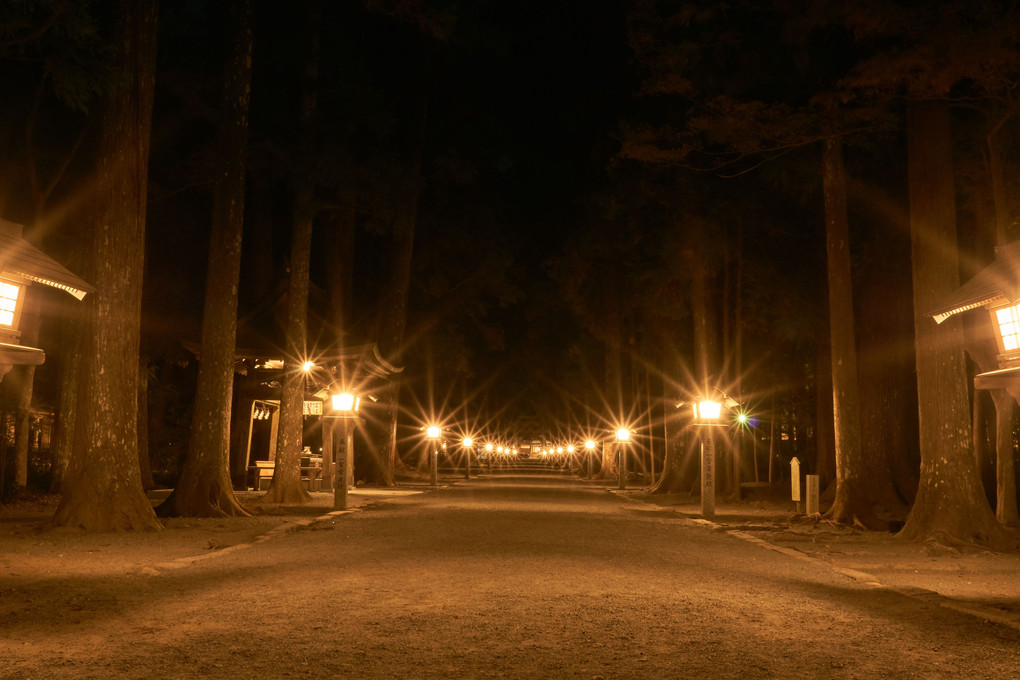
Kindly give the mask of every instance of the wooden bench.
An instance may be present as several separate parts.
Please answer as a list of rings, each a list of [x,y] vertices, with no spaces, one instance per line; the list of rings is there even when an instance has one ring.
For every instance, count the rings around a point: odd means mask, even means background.
[[[275,461],[261,461],[257,460],[250,468],[255,470],[254,489],[258,491],[267,489],[271,483],[275,468]]]
[[[275,461],[265,461],[257,460],[253,466],[249,466],[249,470],[255,471],[253,489],[259,491],[268,489],[273,477],[275,468]],[[321,458],[309,462],[309,466],[302,464],[300,471],[306,488],[311,491],[318,491],[321,487]],[[306,462],[303,458],[302,463]]]

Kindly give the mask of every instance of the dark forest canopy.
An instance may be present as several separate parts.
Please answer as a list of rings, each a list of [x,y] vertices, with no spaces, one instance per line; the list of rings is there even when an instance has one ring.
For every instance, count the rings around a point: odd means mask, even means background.
[[[295,158],[295,71],[302,38],[297,13],[281,11],[277,3],[257,2],[251,125],[249,222],[271,224],[271,238],[247,237],[242,307],[285,268],[288,174],[298,161],[315,164],[325,209],[355,206],[360,234],[354,300],[359,334],[370,334],[378,275],[385,267],[384,242],[412,142],[415,112],[425,107],[424,190],[418,216],[412,334],[432,341],[435,381],[485,381],[501,371],[519,381],[506,397],[547,392],[530,381],[563,373],[574,391],[602,383],[600,363],[587,340],[599,326],[598,301],[584,283],[612,273],[627,283],[631,324],[654,347],[665,334],[683,351],[684,278],[668,242],[682,240],[688,218],[710,221],[722,240],[744,221],[751,297],[745,323],[763,333],[761,353],[788,341],[813,342],[807,333],[822,303],[809,294],[818,280],[820,186],[809,142],[834,124],[816,114],[831,98],[853,93],[849,164],[864,203],[854,203],[856,230],[888,212],[903,184],[902,130],[895,96],[857,106],[873,90],[882,47],[896,47],[901,70],[910,66],[903,46],[918,45],[924,35],[894,35],[912,9],[864,6],[845,16],[825,10],[794,17],[784,3],[510,3],[325,3],[317,158]],[[30,224],[45,216],[34,237],[69,257],[75,218],[85,183],[93,96],[117,81],[106,71],[100,36],[103,3],[76,3],[74,12],[41,0],[13,5],[1,19],[8,88],[4,141],[5,216]],[[223,3],[189,2],[161,6],[145,305],[157,331],[191,327],[201,303],[220,44]],[[693,156],[665,157],[644,142],[662,122]],[[33,197],[54,178],[58,180],[42,209]],[[967,3],[975,23],[994,3]],[[312,276],[321,280],[327,262],[315,261]],[[666,356],[643,357],[666,371]],[[865,237],[857,245],[861,258],[870,258]],[[32,139],[25,139],[24,120],[33,122]]]
[[[281,3],[254,0],[254,39],[244,239],[238,315],[258,309],[287,276],[296,177],[313,177],[312,308],[328,296],[340,226],[355,234],[343,331],[350,339],[376,340],[395,238],[410,215],[415,239],[403,346],[394,350],[405,365],[407,427],[427,417],[470,418],[504,427],[525,418],[553,431],[576,425],[599,428],[622,419],[646,421],[649,440],[662,436],[663,408],[694,388],[696,353],[706,353],[713,379],[783,422],[791,447],[813,451],[824,435],[828,314],[821,151],[823,140],[838,138],[844,151],[857,334],[868,388],[902,394],[900,414],[910,422],[913,357],[905,111],[919,100],[952,105],[957,218],[964,280],[992,258],[994,245],[1015,235],[1018,157],[1016,126],[1017,18],[1011,4],[989,0],[937,3],[863,2],[846,5],[665,0],[480,2],[417,0]],[[121,84],[106,41],[111,3],[25,0],[0,9],[0,49],[6,103],[0,111],[0,217],[28,225],[28,236],[73,268],[89,204],[101,98]],[[160,4],[147,211],[142,332],[150,352],[168,362],[188,363],[183,344],[199,337],[216,160],[223,31],[229,3],[195,0]],[[320,12],[314,120],[302,119],[308,33],[305,14]],[[705,339],[695,329],[694,286],[709,300]],[[54,401],[54,378],[40,370],[38,399]],[[916,438],[899,440],[908,468],[916,464]]]

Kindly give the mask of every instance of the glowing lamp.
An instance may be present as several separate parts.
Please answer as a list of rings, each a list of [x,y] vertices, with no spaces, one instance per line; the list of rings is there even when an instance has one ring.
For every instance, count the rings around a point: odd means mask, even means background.
[[[331,400],[334,411],[351,414],[357,413],[360,406],[360,398],[348,392],[336,394],[331,395]]]
[[[439,439],[441,432],[441,428],[434,425],[427,427],[426,434],[428,439],[436,440]]]
[[[470,437],[464,437],[461,443],[463,448],[471,448],[473,444],[473,439]]]
[[[17,284],[9,281],[2,281],[0,284],[0,327],[9,330],[16,331],[19,323],[21,308],[23,297],[23,286]]]
[[[616,431],[616,440],[619,442],[626,442],[630,440],[630,431],[625,428],[621,428]]]
[[[591,450],[595,448],[595,442],[592,440],[587,440],[585,443],[585,448],[589,450]]]
[[[706,399],[698,401],[693,404],[694,414],[694,418],[699,421],[714,420],[718,420],[721,414],[722,403]]]

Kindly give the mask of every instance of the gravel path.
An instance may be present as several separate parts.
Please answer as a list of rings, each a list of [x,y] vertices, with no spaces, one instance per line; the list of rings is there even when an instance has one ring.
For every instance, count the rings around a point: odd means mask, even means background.
[[[772,550],[662,508],[636,503],[570,476],[536,468],[488,476],[425,494],[386,497],[351,514],[316,519],[281,531],[267,540],[218,549],[205,559],[156,561],[125,571],[40,574],[9,572],[0,579],[0,678],[15,680],[63,678],[673,678],[1020,678],[1020,632],[863,582],[818,563]]]

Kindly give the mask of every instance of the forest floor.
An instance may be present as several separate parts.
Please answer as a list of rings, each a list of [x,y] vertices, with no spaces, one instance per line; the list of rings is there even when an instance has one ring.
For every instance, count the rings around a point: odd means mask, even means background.
[[[948,610],[977,625],[999,625],[1020,633],[1020,552],[1000,553],[941,545],[908,543],[891,534],[868,532],[797,514],[793,505],[757,489],[740,502],[718,501],[713,522],[701,521],[698,499],[684,495],[651,496],[643,489],[616,490],[608,483],[574,479],[570,484],[621,498],[632,512],[658,522],[680,522],[751,544],[764,554],[782,553],[810,571],[834,571],[853,582],[856,589],[890,591],[918,602],[923,609]],[[93,534],[74,529],[40,529],[56,506],[57,497],[43,496],[0,504],[0,620],[17,627],[18,617],[40,603],[30,601],[47,582],[67,584],[179,574],[241,559],[253,545],[285,542],[297,532],[333,527],[343,514],[357,514],[431,491],[427,484],[409,484],[387,489],[361,488],[350,491],[348,511],[332,511],[332,493],[314,493],[308,506],[260,507],[252,503],[262,494],[238,491],[239,500],[258,511],[249,518],[167,519],[162,532]],[[460,488],[472,498],[471,484],[448,474],[441,481],[440,490]],[[79,605],[64,603],[73,612],[86,607],[93,617],[104,602],[93,599]],[[122,613],[116,597],[109,600],[109,619],[116,620]],[[55,633],[68,624],[57,616],[50,625]],[[38,617],[32,617],[34,627],[47,625]],[[514,512],[530,512],[526,504]],[[154,504],[164,494],[153,493]],[[151,677],[142,673],[123,677]],[[207,677],[222,677],[211,670]],[[830,677],[850,677],[841,672]],[[51,677],[16,675],[12,677]]]
[[[635,502],[672,510],[679,515],[799,558],[826,563],[865,583],[874,582],[922,597],[937,594],[948,600],[944,603],[1020,628],[1020,552],[1006,553],[934,543],[920,544],[904,541],[892,533],[865,531],[797,513],[793,502],[776,498],[782,494],[769,489],[751,490],[740,502],[717,500],[713,522],[700,520],[700,499],[687,494],[651,495],[642,487],[619,491],[606,482],[580,480],[585,484],[605,486],[607,491]],[[310,504],[299,506],[258,506],[254,502],[262,492],[237,492],[237,496],[255,514],[245,518],[171,518],[162,520],[166,529],[158,533],[89,533],[71,528],[43,529],[45,522],[52,514],[60,497],[50,495],[34,496],[0,504],[0,576],[29,573],[40,575],[139,573],[149,565],[170,568],[186,566],[235,546],[262,541],[334,513],[332,492],[312,492]],[[348,497],[348,513],[379,501],[429,491],[428,484],[405,483],[395,488],[353,488]],[[444,486],[462,481],[453,473],[440,479]],[[169,491],[149,492],[156,505]],[[1020,544],[1020,531],[1012,530]]]

